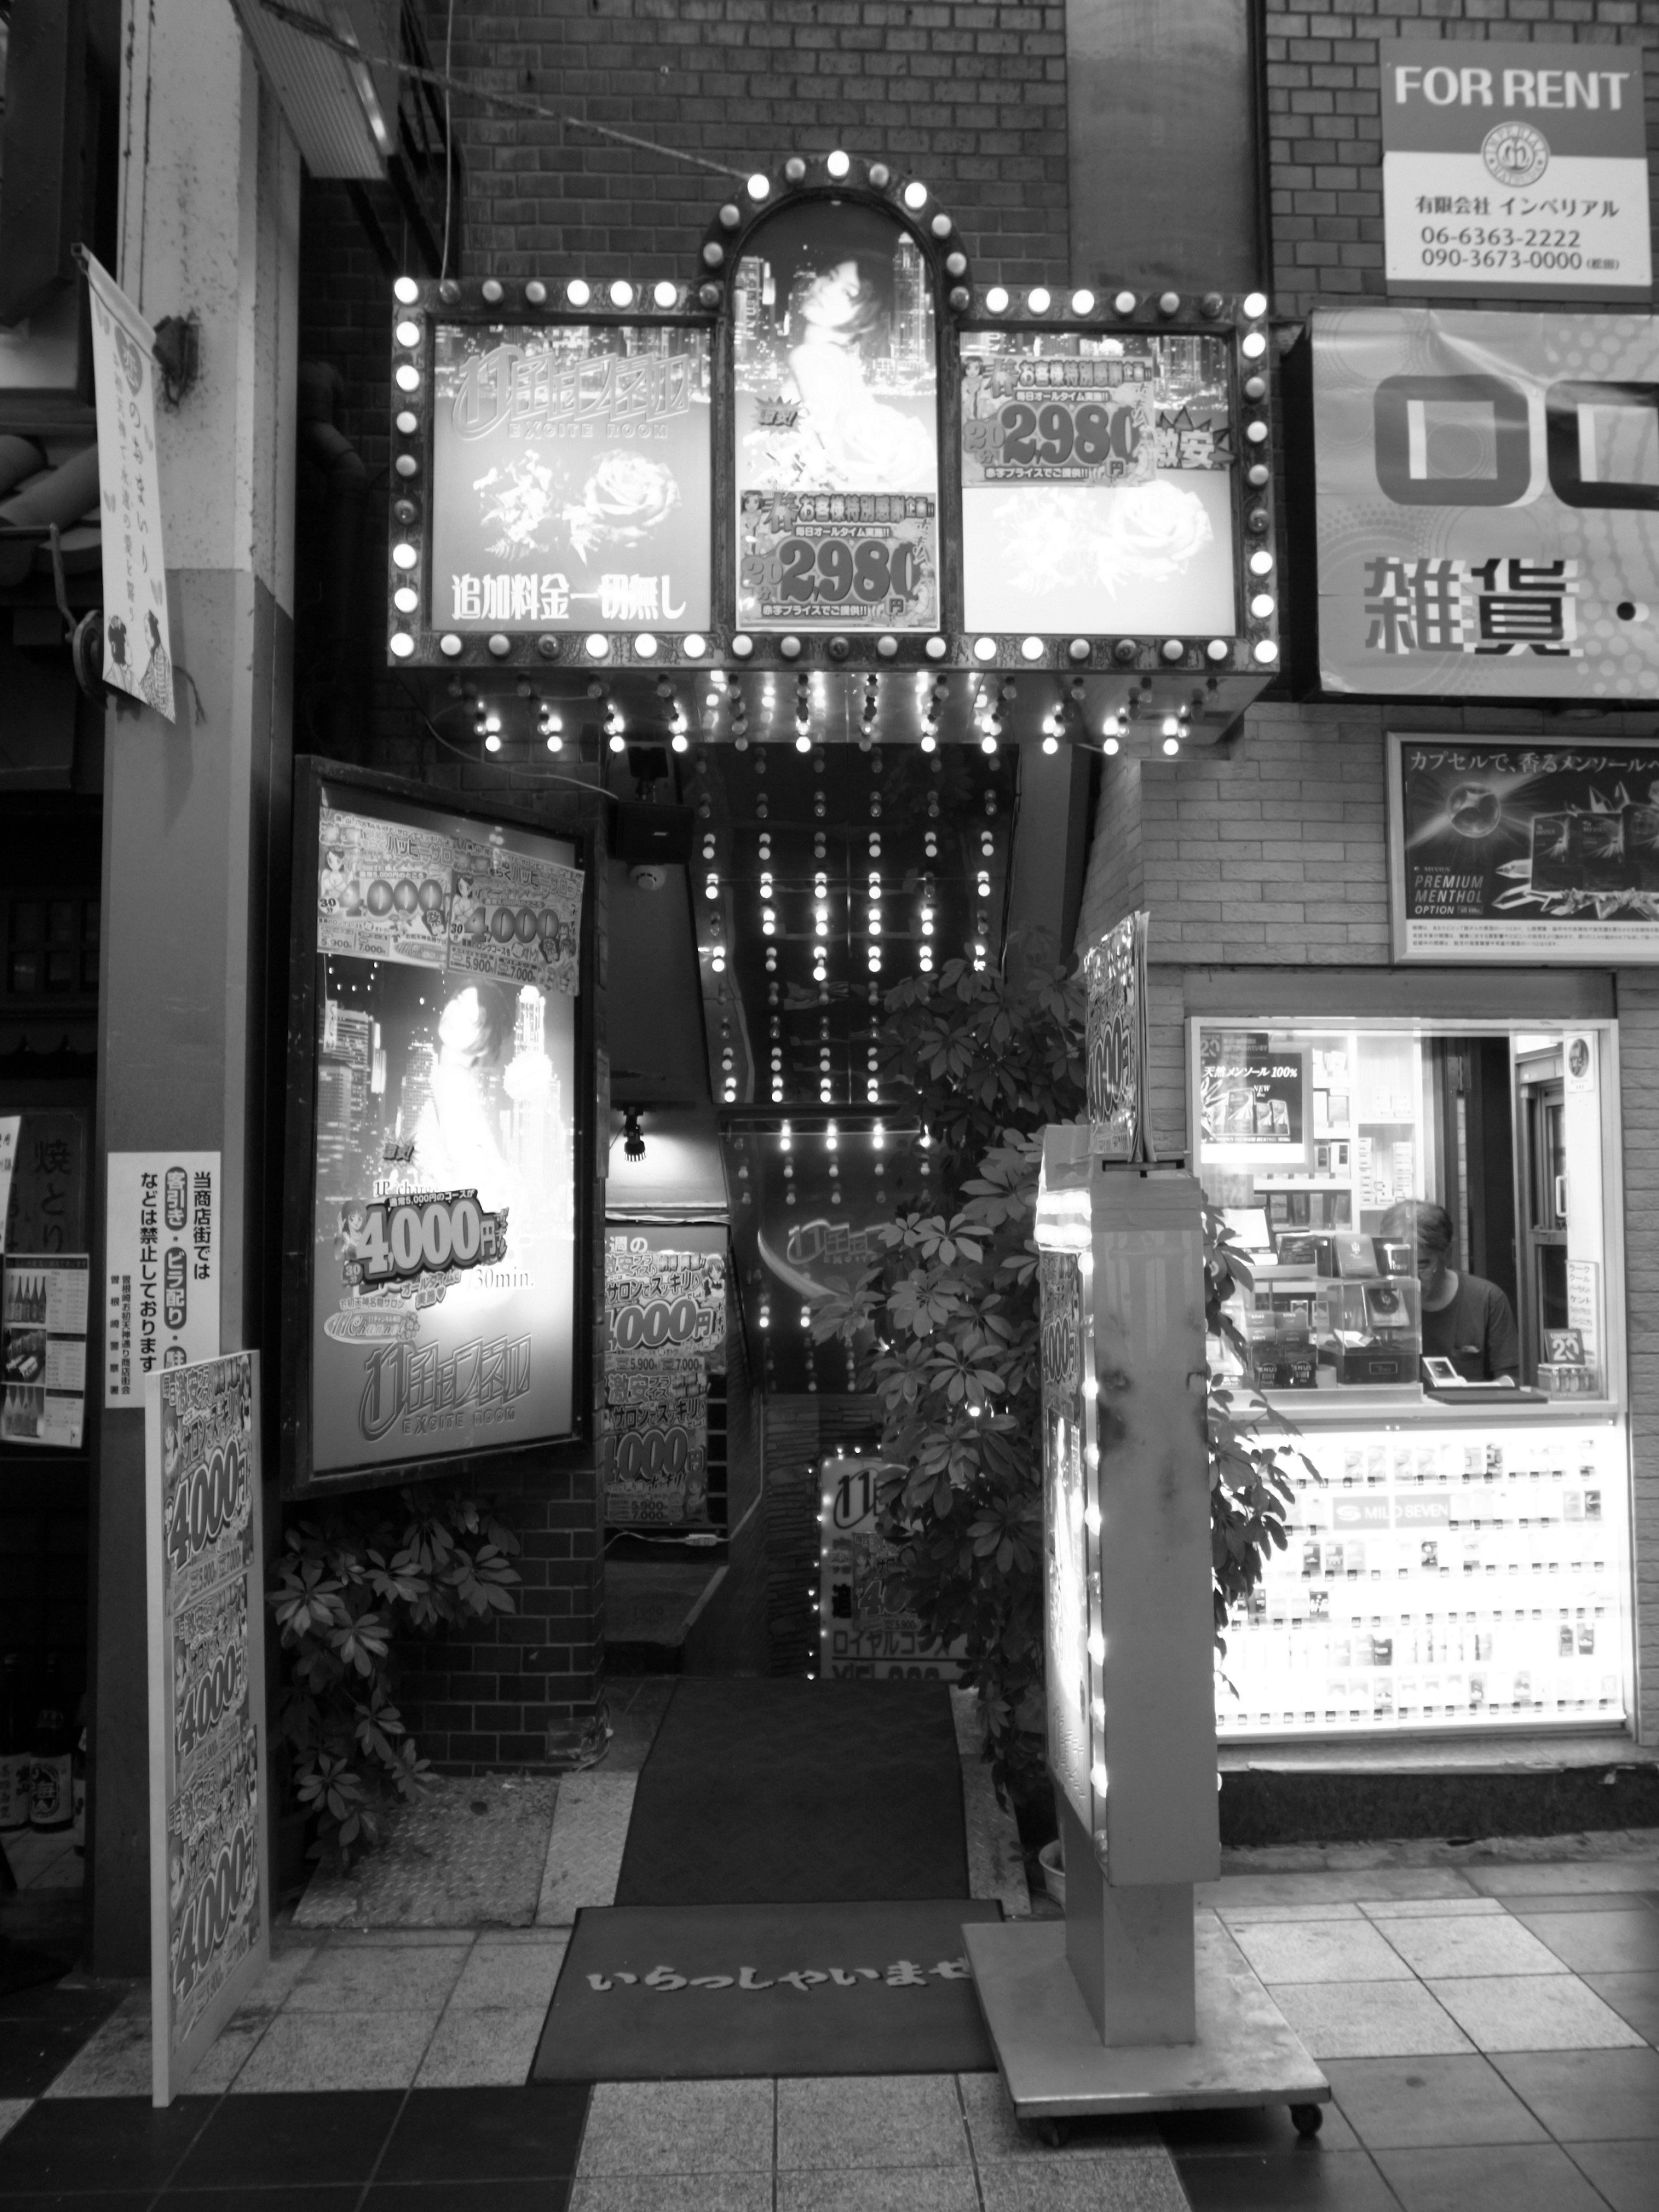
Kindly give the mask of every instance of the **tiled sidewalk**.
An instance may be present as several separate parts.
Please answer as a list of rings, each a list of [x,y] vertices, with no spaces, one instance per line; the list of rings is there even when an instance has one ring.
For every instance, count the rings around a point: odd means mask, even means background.
[[[1659,1859],[1360,1869],[1228,1878],[1200,1893],[1205,1941],[1237,1955],[1264,1979],[1330,2075],[1336,2098],[1317,2140],[1300,2142],[1284,2111],[1170,2116],[1141,2127],[1085,2123],[1057,2152],[1019,2131],[994,2075],[601,2085],[592,2091],[521,2086],[566,1939],[561,1930],[289,1934],[255,2003],[227,2031],[192,2095],[167,2116],[148,2113],[145,1993],[137,1990],[36,2102],[0,2108],[15,2124],[0,2148],[0,2212],[40,2191],[113,2188],[115,2196],[76,2198],[80,2212],[158,2204],[203,2211],[520,2212],[1659,2212]]]

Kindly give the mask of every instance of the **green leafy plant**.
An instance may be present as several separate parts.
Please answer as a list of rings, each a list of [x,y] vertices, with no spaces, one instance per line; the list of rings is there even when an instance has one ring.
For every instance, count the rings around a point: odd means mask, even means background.
[[[910,1089],[935,1150],[939,1211],[902,1215],[877,1230],[886,1255],[863,1285],[818,1308],[813,1334],[843,1338],[860,1350],[863,1382],[881,1401],[883,1455],[894,1464],[879,1491],[883,1531],[896,1550],[892,1593],[939,1643],[962,1648],[964,1680],[979,1687],[987,1751],[998,1790],[1019,1802],[1044,1789],[1040,1329],[1035,1218],[1042,1127],[1080,1118],[1085,1103],[1080,981],[1030,964],[1018,982],[953,960],[933,979],[908,981],[886,996],[885,1071]],[[1226,1613],[1256,1583],[1269,1548],[1285,1545],[1284,1510],[1293,1492],[1274,1419],[1261,1402],[1212,1373],[1208,1411],[1216,1638],[1224,1651]],[[1206,1320],[1210,1331],[1242,1341],[1229,1313],[1243,1265],[1218,1215],[1206,1212]]]
[[[289,1778],[296,1805],[318,1817],[319,1835],[311,1852],[345,1868],[358,1850],[380,1840],[381,1814],[398,1797],[413,1801],[433,1778],[430,1763],[420,1755],[394,1699],[398,1640],[438,1634],[447,1626],[514,1609],[519,1540],[480,1497],[412,1489],[366,1492],[328,1504],[291,1524],[268,1577],[267,1595],[287,1660],[279,1732],[289,1752]]]

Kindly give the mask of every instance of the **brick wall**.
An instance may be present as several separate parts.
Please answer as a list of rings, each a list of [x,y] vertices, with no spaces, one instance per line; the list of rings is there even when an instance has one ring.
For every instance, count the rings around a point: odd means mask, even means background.
[[[1050,0],[525,0],[516,9],[457,10],[455,67],[481,85],[544,99],[548,104],[690,155],[713,167],[610,143],[579,129],[472,108],[458,109],[456,129],[467,161],[466,273],[526,273],[568,256],[629,255],[647,274],[681,274],[693,260],[705,223],[733,181],[796,150],[819,154],[836,146],[920,173],[957,222],[981,276],[1062,283],[1067,275],[1064,5]]]
[[[1378,40],[1400,37],[1473,41],[1494,40],[1644,49],[1650,143],[1659,146],[1659,73],[1650,57],[1659,37],[1659,0],[1310,0],[1291,10],[1267,3],[1265,44],[1276,312],[1294,318],[1315,307],[1384,295]]]

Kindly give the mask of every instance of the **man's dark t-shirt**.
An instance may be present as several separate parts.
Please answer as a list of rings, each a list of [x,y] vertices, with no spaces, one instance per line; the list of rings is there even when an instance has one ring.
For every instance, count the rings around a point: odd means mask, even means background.
[[[1449,1357],[1464,1379],[1475,1382],[1491,1380],[1505,1372],[1518,1373],[1521,1357],[1514,1312],[1506,1297],[1496,1285],[1477,1276],[1459,1273],[1457,1290],[1449,1304],[1437,1310],[1422,1310],[1423,1351],[1425,1356]]]

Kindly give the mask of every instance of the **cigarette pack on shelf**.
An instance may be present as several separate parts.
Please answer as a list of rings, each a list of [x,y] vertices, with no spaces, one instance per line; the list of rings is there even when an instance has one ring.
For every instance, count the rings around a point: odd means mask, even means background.
[[[1262,1583],[1233,1617],[1217,1722],[1224,1737],[1620,1724],[1627,1705],[1628,1571],[1622,1544],[1625,1445],[1620,1425],[1608,1420],[1578,1429],[1557,1423],[1471,1431],[1415,1426],[1304,1435],[1298,1441],[1321,1479],[1297,1478],[1286,1551],[1273,1554]]]
[[[1311,1389],[1316,1386],[1317,1364],[1312,1333],[1317,1290],[1311,1279],[1301,1286],[1257,1288],[1249,1294],[1250,1303],[1242,1319],[1249,1352],[1249,1378],[1259,1389]]]

